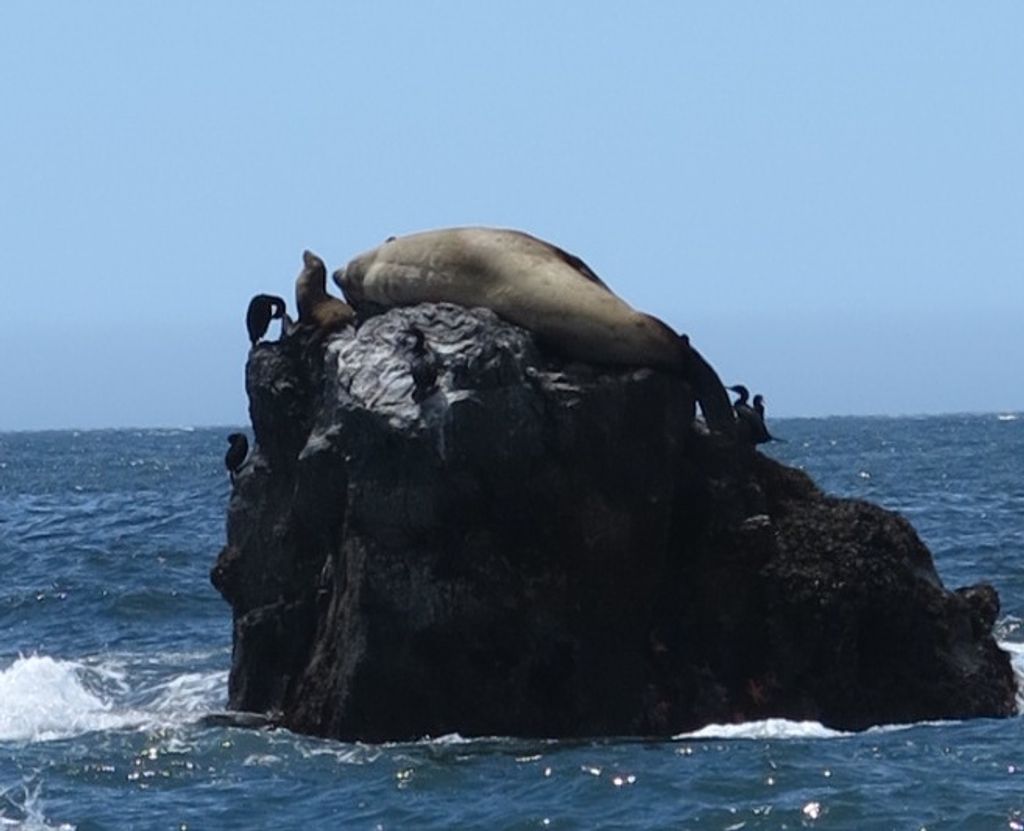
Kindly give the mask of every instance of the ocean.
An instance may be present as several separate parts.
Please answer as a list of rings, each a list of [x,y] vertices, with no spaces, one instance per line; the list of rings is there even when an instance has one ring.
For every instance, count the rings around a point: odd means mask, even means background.
[[[231,642],[230,610],[211,586],[207,575],[223,542],[229,486],[222,462],[228,429],[0,432],[0,729],[0,828],[45,829],[570,829],[1024,829],[1024,722],[1021,718],[884,726],[857,734],[839,733],[819,724],[776,721],[714,726],[670,740],[537,741],[505,737],[438,736],[413,743],[365,745],[211,725],[202,717],[224,709]],[[997,634],[1024,676],[1024,418],[995,414],[912,418],[776,419],[770,428],[786,440],[764,452],[807,470],[828,493],[868,499],[906,515],[929,546],[948,588],[989,580],[1003,598]]]

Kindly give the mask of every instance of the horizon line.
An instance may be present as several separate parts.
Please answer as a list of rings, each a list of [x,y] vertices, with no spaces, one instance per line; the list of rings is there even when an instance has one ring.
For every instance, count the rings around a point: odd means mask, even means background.
[[[0,428],[0,436],[25,433],[68,433],[149,431],[192,432],[214,430],[252,430],[251,424],[233,423],[224,423],[218,424],[168,425],[150,425],[37,427]],[[1008,416],[1011,421],[1024,416],[1024,410],[1010,409],[987,411],[959,411],[938,413],[926,412],[917,412],[893,414],[885,413],[873,413],[851,414],[834,413],[819,415],[770,415],[771,422],[784,421],[852,419],[893,419],[891,420],[968,417],[993,417],[998,419]]]

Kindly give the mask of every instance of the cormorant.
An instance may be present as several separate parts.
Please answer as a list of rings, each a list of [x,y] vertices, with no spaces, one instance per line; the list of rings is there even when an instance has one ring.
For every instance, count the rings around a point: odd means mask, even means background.
[[[283,338],[291,335],[296,327],[296,323],[286,311],[282,311],[281,317],[281,325],[279,338]]]
[[[246,435],[242,433],[232,433],[227,438],[230,446],[224,457],[225,466],[229,473],[230,479],[233,485],[236,476],[243,465],[248,455],[248,441]]]
[[[735,385],[727,388],[738,394],[739,398],[732,404],[738,421],[738,435],[740,439],[755,445],[766,442],[771,440],[762,417],[748,402],[749,393],[746,387],[742,385]]]
[[[285,318],[286,314],[285,302],[281,297],[265,294],[258,294],[252,298],[248,307],[246,318],[246,323],[252,347],[265,335],[272,319]]]
[[[420,403],[430,396],[436,388],[436,380],[438,372],[436,357],[427,345],[424,333],[416,326],[410,325],[408,329],[414,340],[410,348],[412,359],[410,363],[410,373],[414,383],[413,398],[415,402]]]
[[[767,440],[774,441],[785,442],[785,439],[780,439],[770,434],[767,428],[765,418],[765,414],[764,397],[760,394],[755,394],[752,401],[753,408],[757,415],[764,430]]]

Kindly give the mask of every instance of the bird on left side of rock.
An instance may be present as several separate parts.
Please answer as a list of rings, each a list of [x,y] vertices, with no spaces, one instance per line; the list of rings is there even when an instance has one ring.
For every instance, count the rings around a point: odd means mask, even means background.
[[[246,324],[251,344],[253,348],[266,333],[272,319],[286,319],[286,304],[282,297],[265,294],[257,294],[251,300],[248,307],[246,317]]]
[[[224,458],[225,466],[229,473],[231,483],[234,484],[235,479],[245,462],[248,456],[249,449],[248,440],[245,434],[241,433],[232,433],[227,438],[230,446],[226,453]]]

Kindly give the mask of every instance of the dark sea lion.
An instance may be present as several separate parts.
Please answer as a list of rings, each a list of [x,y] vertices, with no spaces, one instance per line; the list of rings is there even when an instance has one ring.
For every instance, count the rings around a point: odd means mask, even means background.
[[[327,293],[326,288],[326,266],[321,258],[307,250],[303,252],[304,267],[296,279],[296,303],[299,315],[298,323],[314,326],[326,332],[337,331],[355,320],[355,314],[351,306]]]
[[[280,297],[264,294],[258,294],[252,298],[247,309],[246,322],[248,333],[253,347],[266,333],[272,319],[283,319],[286,314],[286,308],[285,301]]]
[[[245,434],[241,433],[232,433],[227,438],[230,446],[224,457],[225,466],[228,471],[231,482],[234,483],[235,478],[243,465],[248,455],[248,440]]]
[[[619,297],[578,257],[530,235],[512,230],[466,227],[423,232],[395,238],[353,259],[332,276],[354,308],[370,304],[386,307],[445,301],[469,307],[484,306],[511,322],[533,331],[543,343],[571,358],[594,363],[658,367],[684,376],[694,387],[709,425],[720,432],[733,432],[733,409],[716,373],[687,341],[658,319],[634,309]]]

